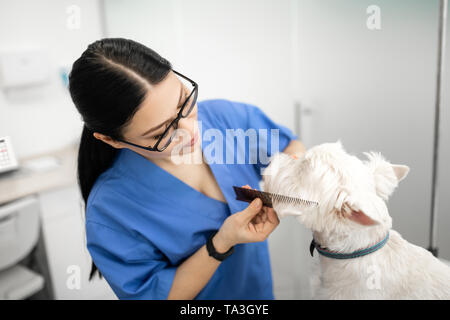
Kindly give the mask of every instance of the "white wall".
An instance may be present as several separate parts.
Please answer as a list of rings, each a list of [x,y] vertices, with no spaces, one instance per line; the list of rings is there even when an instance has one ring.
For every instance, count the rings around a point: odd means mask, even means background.
[[[193,79],[199,84],[199,100],[214,98],[223,98],[255,104],[269,112],[273,119],[294,129],[291,71],[293,56],[291,36],[293,29],[291,17],[292,1],[252,0],[211,1],[207,0],[184,1],[180,0],[155,0],[151,1],[139,0],[128,1],[120,0],[106,0],[105,5],[106,34],[110,37],[123,37],[133,39],[151,48],[170,61],[175,69]]]
[[[51,76],[50,81],[46,85],[34,88],[20,89],[13,92],[0,90],[0,136],[10,135],[16,152],[19,158],[65,146],[69,142],[78,141],[81,128],[80,118],[59,76],[59,66],[64,65],[70,67],[76,58],[80,56],[88,44],[102,37],[99,8],[99,0],[66,0],[62,1],[48,0],[35,1],[31,0],[1,0],[0,5],[0,50],[14,50],[18,48],[41,48],[47,52],[50,60]],[[72,30],[66,27],[69,14],[65,10],[71,5],[76,5],[80,7],[81,11],[80,29]]]

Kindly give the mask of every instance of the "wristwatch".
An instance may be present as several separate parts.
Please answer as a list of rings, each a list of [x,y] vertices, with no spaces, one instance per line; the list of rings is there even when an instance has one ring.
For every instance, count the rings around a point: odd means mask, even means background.
[[[227,252],[223,253],[218,253],[214,247],[212,241],[213,236],[219,231],[215,231],[209,238],[206,244],[206,246],[209,256],[211,256],[217,260],[222,261],[224,260],[231,255],[234,251],[234,246],[231,247]]]

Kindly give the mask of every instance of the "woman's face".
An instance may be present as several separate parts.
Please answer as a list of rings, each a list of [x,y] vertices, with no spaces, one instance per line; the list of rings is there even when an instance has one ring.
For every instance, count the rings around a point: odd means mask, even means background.
[[[134,115],[129,124],[124,128],[123,135],[123,140],[139,145],[147,147],[153,147],[169,124],[175,118],[184,102],[188,97],[194,87],[170,70],[168,75],[163,81],[156,85],[150,86],[147,95],[138,110]],[[122,142],[119,142],[121,148],[128,148],[138,153],[151,160],[170,160],[173,155],[179,156],[198,150],[200,143],[200,139],[197,118],[197,104],[186,118],[181,118],[178,122],[178,129],[172,141],[165,150],[161,152],[145,150]],[[190,146],[190,141],[196,136],[196,142]]]

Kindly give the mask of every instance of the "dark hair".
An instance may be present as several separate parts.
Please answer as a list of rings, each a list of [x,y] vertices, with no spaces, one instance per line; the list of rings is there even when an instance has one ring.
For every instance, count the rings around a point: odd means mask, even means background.
[[[148,84],[155,85],[162,81],[172,68],[171,63],[149,48],[132,40],[120,38],[106,38],[93,42],[73,64],[69,77],[69,88],[71,97],[84,122],[78,153],[78,182],[86,208],[89,194],[96,180],[112,163],[117,153],[117,149],[93,137],[93,131],[109,136],[113,139],[123,139],[122,132],[138,109],[148,90]],[[97,270],[101,279],[102,275],[93,262],[89,278],[90,281]]]

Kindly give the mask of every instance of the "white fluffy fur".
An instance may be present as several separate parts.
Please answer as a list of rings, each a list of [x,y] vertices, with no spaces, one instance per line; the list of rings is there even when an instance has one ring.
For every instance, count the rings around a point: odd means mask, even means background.
[[[297,220],[313,231],[314,238],[323,247],[336,252],[348,253],[369,247],[381,241],[389,230],[390,238],[384,247],[374,253],[353,259],[341,260],[324,257],[315,251],[315,255],[318,259],[315,298],[320,299],[450,299],[450,268],[424,249],[408,242],[397,232],[391,229],[392,221],[385,202],[409,171],[407,166],[390,164],[378,153],[365,153],[368,158],[365,162],[345,152],[340,141],[315,146],[296,159],[284,153],[278,153],[272,156],[270,164],[263,173],[263,185],[265,191],[317,201],[320,205],[316,208],[300,209],[288,204],[274,203],[274,208],[280,219],[288,215],[295,215]]]

